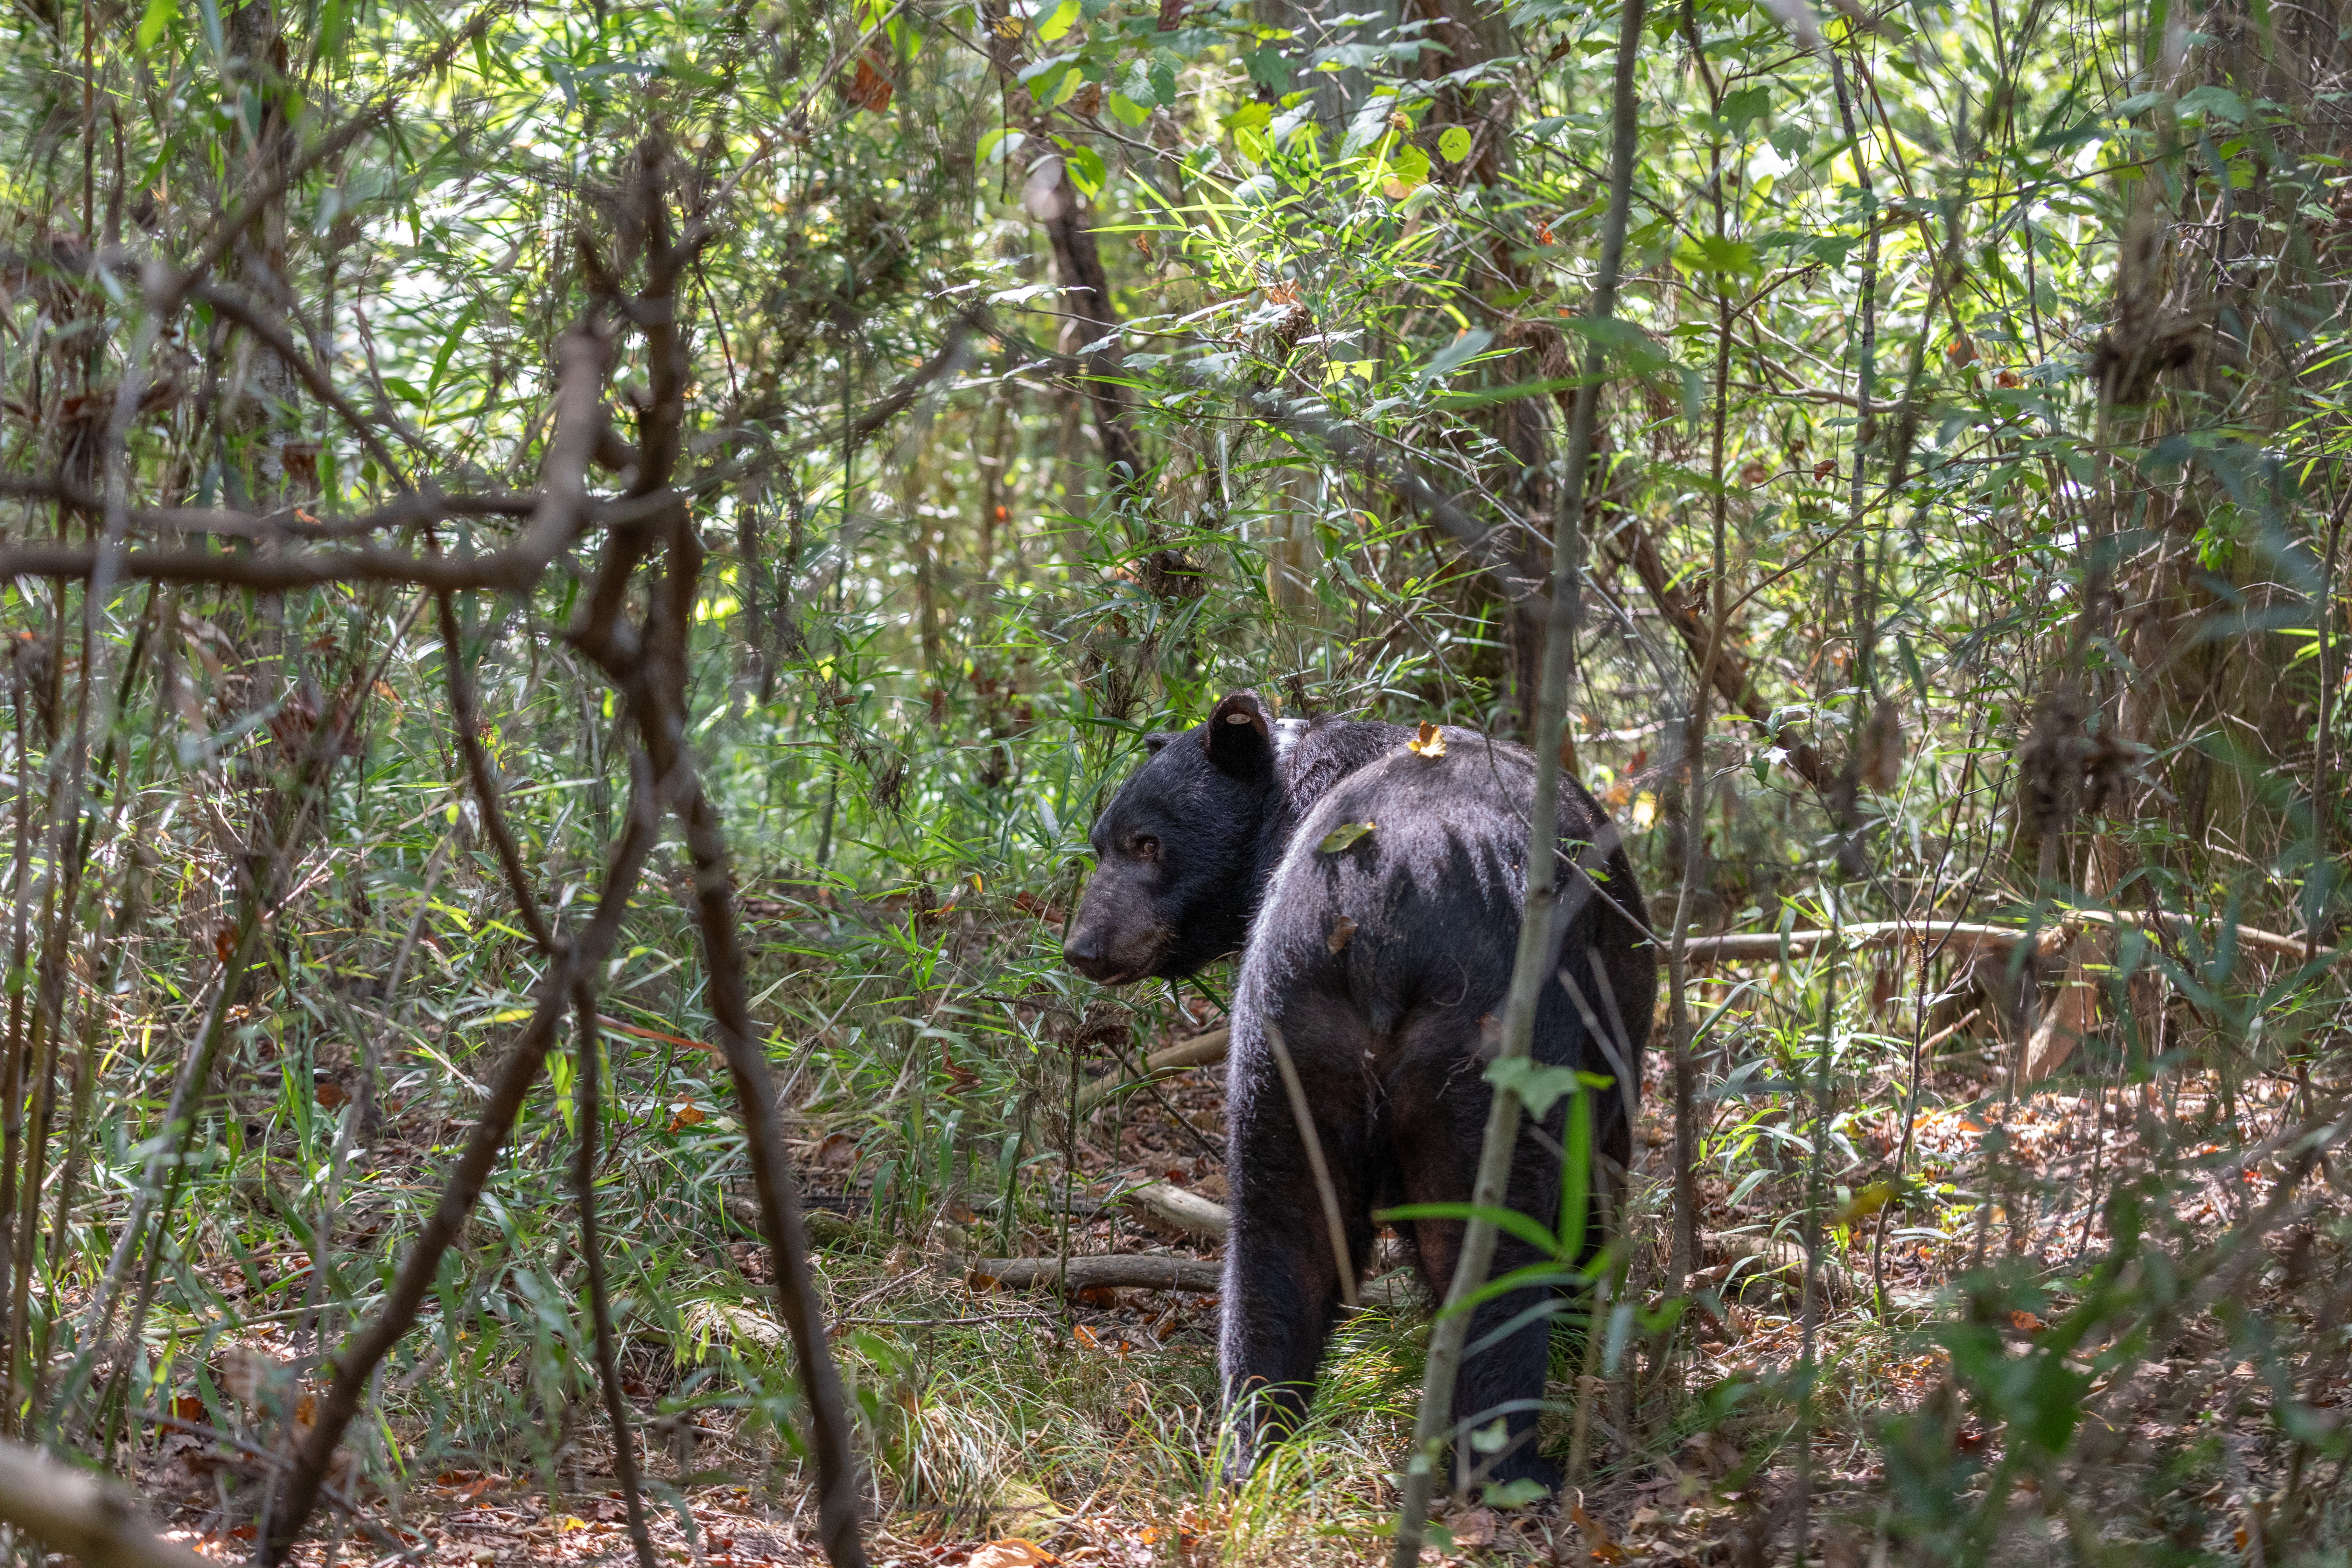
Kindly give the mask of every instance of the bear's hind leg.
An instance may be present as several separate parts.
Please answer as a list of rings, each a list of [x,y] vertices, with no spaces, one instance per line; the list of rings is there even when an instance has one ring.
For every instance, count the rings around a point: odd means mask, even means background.
[[[1308,1409],[1318,1364],[1340,1305],[1339,1272],[1321,1195],[1286,1087],[1264,1037],[1247,1020],[1237,1020],[1228,1091],[1231,1229],[1226,1245],[1220,1357],[1228,1415],[1231,1473],[1246,1475],[1270,1446],[1295,1432]],[[1286,1040],[1305,1084],[1312,1121],[1344,1218],[1350,1267],[1360,1273],[1370,1256],[1369,1100],[1343,1071],[1361,1047],[1335,1048],[1327,1030],[1301,1030]]]

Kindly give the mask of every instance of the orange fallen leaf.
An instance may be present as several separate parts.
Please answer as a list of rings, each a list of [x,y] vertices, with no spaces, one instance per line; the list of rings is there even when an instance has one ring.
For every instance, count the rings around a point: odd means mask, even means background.
[[[675,1134],[686,1128],[701,1124],[708,1120],[707,1112],[689,1103],[677,1109],[668,1125],[668,1131]]]
[[[321,1080],[315,1086],[314,1094],[317,1104],[325,1109],[337,1110],[349,1103],[352,1098],[348,1091],[331,1080]]]
[[[1591,1561],[1603,1563],[1615,1563],[1626,1560],[1627,1552],[1611,1539],[1604,1526],[1589,1515],[1580,1500],[1571,1503],[1571,1520],[1584,1538],[1586,1551]]]
[[[1057,1563],[1059,1559],[1026,1538],[1003,1538],[978,1547],[967,1561],[968,1568],[1035,1568],[1039,1565]]]

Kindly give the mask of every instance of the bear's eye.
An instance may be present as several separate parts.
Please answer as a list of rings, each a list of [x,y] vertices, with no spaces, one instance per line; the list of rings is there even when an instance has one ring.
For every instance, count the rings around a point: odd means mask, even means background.
[[[1160,840],[1155,837],[1148,835],[1139,835],[1130,842],[1130,854],[1135,859],[1144,861],[1156,861],[1159,858],[1160,847]]]

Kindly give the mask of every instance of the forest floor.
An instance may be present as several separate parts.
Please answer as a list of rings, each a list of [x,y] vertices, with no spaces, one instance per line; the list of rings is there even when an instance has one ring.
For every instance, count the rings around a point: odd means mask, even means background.
[[[1215,1297],[1132,1289],[1087,1290],[1072,1300],[990,1289],[940,1257],[1059,1250],[1058,1228],[1033,1224],[1008,1238],[987,1213],[946,1213],[925,1246],[877,1246],[844,1226],[818,1258],[835,1339],[872,1439],[881,1508],[867,1534],[869,1562],[909,1567],[1385,1562],[1393,1466],[1411,1427],[1427,1302],[1411,1287],[1342,1326],[1309,1428],[1279,1462],[1231,1495],[1206,1487],[1213,1432]],[[1825,1245],[1811,1494],[1832,1563],[1864,1562],[1885,1486],[1880,1424],[1951,1387],[1948,1352],[1922,1324],[1954,1313],[1953,1279],[1986,1264],[2025,1282],[1995,1326],[2012,1345],[2029,1343],[2063,1307],[2070,1264],[2106,1247],[2101,1197],[2172,1150],[2253,1149],[2293,1114],[2294,1086],[2263,1081],[2241,1089],[2225,1110],[2202,1082],[2154,1094],[2091,1089],[2011,1097],[1989,1061],[1961,1060],[1925,1085],[1909,1168],[1938,1197],[1913,1203],[1884,1249],[1888,1320],[1870,1309],[1874,1220],[1836,1226]],[[1565,1505],[1504,1510],[1453,1505],[1424,1560],[1682,1564],[1748,1561],[1759,1531],[1782,1528],[1795,1479],[1789,1386],[1806,1339],[1789,1244],[1802,1171],[1793,1161],[1741,1192],[1717,1169],[1703,1184],[1709,1307],[1669,1368],[1645,1367],[1637,1342],[1613,1375],[1585,1381],[1556,1345],[1554,1390],[1590,1388],[1593,1463]],[[417,1476],[397,1500],[370,1494],[303,1563],[465,1565],[628,1561],[631,1549],[602,1425],[583,1416],[553,1473],[468,1467]],[[2266,1415],[2275,1379],[2200,1318],[2095,1393],[2092,1419],[2116,1423],[2120,1468],[2202,1498],[2179,1526],[2187,1535],[2239,1541],[2282,1462]],[[686,1418],[656,1413],[657,1395],[687,1373],[641,1342],[630,1360],[651,1479],[651,1534],[665,1561],[725,1567],[821,1562],[799,1473],[747,1411],[704,1405]],[[1089,1121],[1081,1141],[1068,1251],[1217,1255],[1101,1200],[1145,1180],[1223,1199],[1222,1074],[1191,1071]],[[180,1539],[225,1562],[249,1555],[250,1528],[222,1531],[234,1484],[253,1484],[230,1448],[189,1426],[153,1434],[140,1478]],[[780,1352],[760,1248],[738,1238],[701,1258],[705,1329],[744,1352]],[[1669,1129],[1654,1053],[1637,1152],[1634,1286],[1662,1265]],[[2171,1221],[2210,1235],[2260,1205],[2273,1166],[2217,1158],[2208,1177],[2168,1189]],[[1855,1159],[1831,1177],[1860,1186],[1884,1169],[1903,1136],[1898,1111],[1848,1124]],[[854,1198],[822,1127],[797,1147],[813,1214]],[[1755,1103],[1714,1102],[1717,1136],[1774,1120]],[[1996,1436],[1978,1409],[1955,1410],[1958,1452],[1979,1452]],[[2334,1372],[2302,1384],[2299,1397],[2325,1410],[2343,1397]],[[2258,1275],[2257,1295],[2294,1287],[2292,1258]],[[1566,1451],[1572,1417],[1547,1418],[1546,1448]],[[259,1331],[247,1348],[282,1360],[294,1348]],[[1760,1137],[1746,1169],[1786,1145]]]

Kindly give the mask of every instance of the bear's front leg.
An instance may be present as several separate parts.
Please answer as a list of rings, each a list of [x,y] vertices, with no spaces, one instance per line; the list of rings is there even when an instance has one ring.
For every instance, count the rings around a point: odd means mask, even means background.
[[[1228,1077],[1228,1165],[1232,1225],[1226,1244],[1220,1352],[1228,1426],[1226,1467],[1233,1477],[1246,1476],[1270,1446],[1295,1432],[1308,1408],[1319,1360],[1340,1306],[1339,1272],[1320,1193],[1288,1094],[1267,1042],[1255,1026],[1237,1019]],[[1360,1271],[1368,1258],[1372,1238],[1363,1164],[1367,1138],[1360,1086],[1333,1079],[1331,1056],[1309,1038],[1287,1041],[1302,1075],[1314,1125],[1347,1226],[1350,1268]]]

